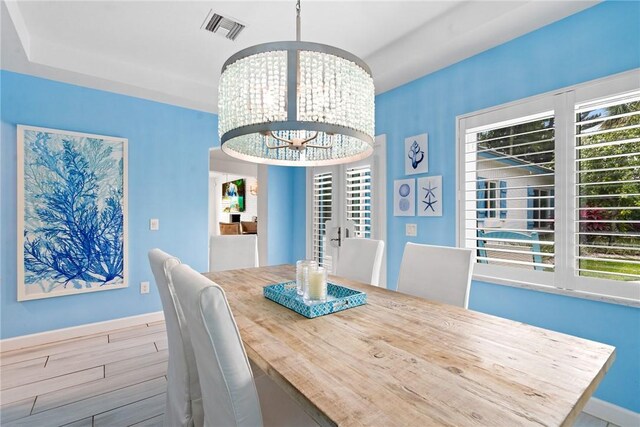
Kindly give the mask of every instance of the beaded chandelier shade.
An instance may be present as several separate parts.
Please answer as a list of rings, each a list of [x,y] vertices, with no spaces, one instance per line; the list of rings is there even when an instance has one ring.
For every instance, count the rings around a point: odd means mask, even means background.
[[[223,151],[231,156],[256,163],[293,166],[314,166],[347,163],[367,157],[373,152],[374,124],[374,85],[370,70],[364,62],[347,51],[326,45],[300,41],[299,2],[297,8],[297,41],[268,43],[254,46],[240,51],[227,60],[223,67],[219,87],[219,132]]]

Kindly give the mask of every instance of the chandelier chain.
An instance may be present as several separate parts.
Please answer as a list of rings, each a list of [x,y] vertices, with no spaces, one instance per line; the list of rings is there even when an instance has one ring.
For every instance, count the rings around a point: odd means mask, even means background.
[[[301,41],[301,15],[300,17],[301,11],[301,5],[300,0],[297,0],[296,7],[296,41]]]

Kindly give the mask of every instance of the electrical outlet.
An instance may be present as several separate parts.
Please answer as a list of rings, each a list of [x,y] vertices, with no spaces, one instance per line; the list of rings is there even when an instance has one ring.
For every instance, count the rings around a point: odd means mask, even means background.
[[[416,237],[417,235],[417,224],[406,224],[405,228],[405,232],[406,236],[411,237]]]
[[[147,281],[145,281],[140,283],[140,293],[143,294],[148,294],[150,289],[150,283]]]
[[[151,220],[150,218],[149,226],[150,230],[155,231],[159,230],[159,219],[153,218]]]

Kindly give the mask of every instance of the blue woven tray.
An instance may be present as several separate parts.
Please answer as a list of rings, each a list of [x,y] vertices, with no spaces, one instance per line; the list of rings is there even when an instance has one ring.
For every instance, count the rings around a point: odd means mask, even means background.
[[[265,297],[298,313],[308,318],[313,318],[337,312],[361,305],[366,304],[367,297],[366,293],[331,283],[327,284],[327,301],[307,304],[303,301],[302,297],[298,296],[296,290],[296,282],[292,281],[266,286],[262,289]]]

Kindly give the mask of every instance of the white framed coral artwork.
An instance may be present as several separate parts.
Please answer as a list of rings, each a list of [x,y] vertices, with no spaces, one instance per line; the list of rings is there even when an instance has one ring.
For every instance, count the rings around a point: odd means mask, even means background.
[[[415,179],[403,179],[394,181],[394,216],[415,216]]]
[[[428,133],[418,135],[405,138],[404,151],[405,175],[423,174],[428,172]]]
[[[127,231],[127,139],[122,138],[19,125],[17,129],[17,228],[18,232],[17,257],[17,297],[21,301],[128,287]]]

